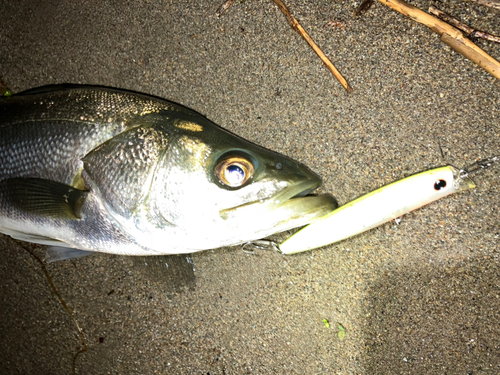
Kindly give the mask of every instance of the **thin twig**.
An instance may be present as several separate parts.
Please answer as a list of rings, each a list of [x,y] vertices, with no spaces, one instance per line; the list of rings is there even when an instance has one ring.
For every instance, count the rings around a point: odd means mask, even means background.
[[[401,0],[378,0],[383,4],[390,7],[399,12],[429,27],[441,36],[441,40],[452,48],[477,64],[500,80],[500,63],[464,36],[461,31],[433,16]]]
[[[491,7],[498,9],[500,9],[500,1],[498,0],[467,0],[469,1],[479,3],[479,4]]]
[[[322,51],[316,43],[312,39],[295,18],[281,0],[273,0],[275,3],[285,15],[290,26],[303,37],[320,58],[322,61],[335,77],[342,85],[346,89],[348,93],[352,92],[352,88],[350,87],[348,83],[345,79],[329,59]],[[219,18],[234,2],[234,0],[227,0],[217,10],[216,14]]]
[[[292,28],[301,35],[316,53],[322,61],[335,77],[342,85],[346,89],[348,93],[352,92],[352,88],[350,87],[348,83],[345,79],[329,59],[312,39],[295,18],[281,0],[273,0],[274,2],[280,9],[286,17],[289,24]]]
[[[500,43],[500,37],[495,36],[475,29],[467,25],[462,23],[458,20],[437,8],[433,6],[429,6],[429,11],[430,13],[435,15],[444,21],[452,25],[465,32],[468,36],[473,37],[477,37],[481,38],[498,43]]]
[[[437,8],[433,6],[429,6],[429,13],[436,15],[438,17],[444,21],[454,26],[468,34],[472,34],[471,33],[476,30],[472,28],[467,25],[463,24],[458,20]]]
[[[495,36],[491,34],[486,33],[478,30],[475,30],[474,32],[470,34],[471,39],[472,38],[477,37],[475,38],[480,38],[494,42],[499,43],[500,43],[500,37]]]

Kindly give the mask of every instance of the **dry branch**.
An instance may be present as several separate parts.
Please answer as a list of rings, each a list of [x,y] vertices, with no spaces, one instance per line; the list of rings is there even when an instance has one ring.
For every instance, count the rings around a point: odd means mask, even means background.
[[[295,18],[281,0],[273,0],[275,3],[285,15],[290,26],[303,37],[320,58],[322,61],[335,77],[342,85],[346,89],[348,93],[352,92],[352,88],[350,87],[348,83],[338,70],[312,39]],[[219,18],[234,2],[234,0],[226,0],[219,8],[216,13]]]
[[[473,37],[477,37],[481,38],[498,43],[500,43],[500,37],[495,36],[475,29],[467,25],[462,23],[458,20],[437,8],[433,6],[429,6],[429,12],[435,15],[444,21],[448,23],[465,32],[468,36]]]
[[[333,64],[312,39],[295,18],[281,0],[273,0],[283,13],[286,16],[287,20],[291,27],[301,35],[316,53],[322,61],[335,77],[342,85],[346,89],[348,93],[352,92],[352,88],[351,88],[346,80],[336,68]]]
[[[498,62],[494,63],[488,60],[485,60],[483,55],[476,50],[467,45],[460,40],[449,35],[443,32],[440,39],[443,42],[458,52],[465,56],[484,69],[489,72],[493,71],[497,73],[496,77],[500,79],[500,67]]]
[[[455,50],[476,63],[495,77],[500,79],[500,63],[464,36],[461,31],[441,20],[401,0],[378,0],[383,4],[390,7],[399,12],[410,17],[412,19],[427,26],[440,35],[448,34],[440,39]],[[450,40],[455,38],[455,42]]]

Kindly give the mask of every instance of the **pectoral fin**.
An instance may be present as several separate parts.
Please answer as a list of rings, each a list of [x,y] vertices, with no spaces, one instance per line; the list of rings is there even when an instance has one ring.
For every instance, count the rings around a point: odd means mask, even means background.
[[[12,178],[0,181],[0,194],[14,207],[24,212],[49,217],[76,219],[81,218],[81,208],[88,192],[74,188],[65,184],[48,180],[36,178]]]

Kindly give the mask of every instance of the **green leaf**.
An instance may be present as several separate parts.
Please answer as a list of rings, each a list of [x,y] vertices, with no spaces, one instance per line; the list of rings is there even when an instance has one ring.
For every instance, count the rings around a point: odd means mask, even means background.
[[[339,323],[337,323],[338,325],[339,330],[338,335],[338,336],[341,341],[345,338],[346,334],[345,328]]]
[[[330,327],[330,323],[329,323],[328,319],[323,319],[323,323],[324,323],[326,328],[329,328]]]

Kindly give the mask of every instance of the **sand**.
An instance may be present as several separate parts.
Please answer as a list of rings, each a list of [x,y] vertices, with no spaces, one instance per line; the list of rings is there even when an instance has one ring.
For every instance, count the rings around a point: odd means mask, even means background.
[[[219,20],[214,14],[223,1],[83,1],[77,2],[4,0],[0,4],[0,76],[14,92],[43,85],[69,82],[110,86],[156,95],[188,106],[238,135],[303,162],[323,177],[322,193],[332,193],[342,204],[381,186],[417,172],[447,164],[462,167],[482,158],[500,154],[500,82],[440,42],[437,34],[377,2],[364,17],[353,18],[356,2],[326,1],[285,1],[297,18],[350,83],[355,92],[347,94],[301,38],[289,26],[278,8],[270,1],[237,1]],[[290,257],[264,250],[250,256],[233,247],[193,255],[195,282],[185,284],[147,275],[129,258],[103,254],[47,265],[51,278],[82,330],[89,349],[76,358],[76,374],[500,374],[500,314],[499,189],[500,165],[474,178],[478,189],[450,196],[405,216],[400,224],[391,223],[338,244]],[[43,258],[45,247],[23,244],[1,235],[0,374],[72,374],[72,361],[82,345],[76,326],[51,289],[41,266],[22,246]],[[472,3],[443,1],[438,7],[480,29],[500,36],[500,11]],[[478,45],[500,60],[500,45],[478,40]],[[418,0],[411,3],[426,11],[431,2]],[[329,21],[341,20],[342,27],[324,28]],[[345,331],[345,338],[339,339],[339,323]]]

